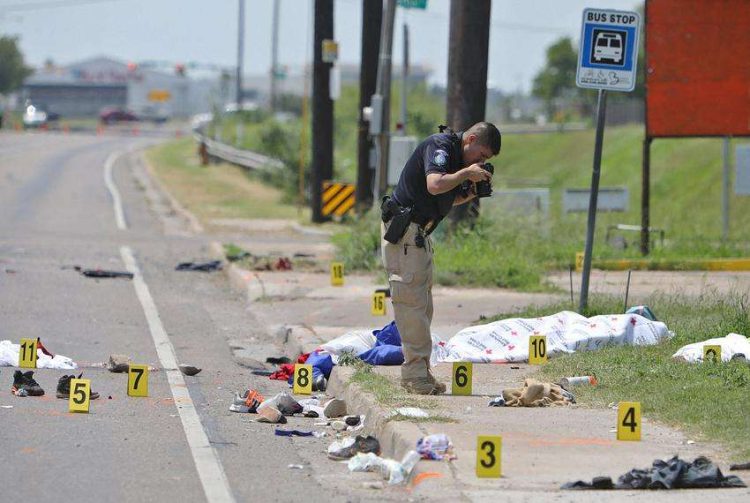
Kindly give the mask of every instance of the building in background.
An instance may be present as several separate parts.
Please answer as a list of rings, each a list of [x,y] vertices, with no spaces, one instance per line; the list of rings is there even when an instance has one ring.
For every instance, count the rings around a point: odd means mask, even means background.
[[[195,114],[209,112],[214,105],[222,106],[229,101],[236,83],[228,72],[173,64],[173,71],[163,71],[163,65],[125,63],[108,57],[97,57],[64,66],[45,65],[25,80],[22,89],[22,102],[28,100],[66,118],[81,117],[97,117],[103,109],[112,107],[127,109],[144,118],[185,118]]]

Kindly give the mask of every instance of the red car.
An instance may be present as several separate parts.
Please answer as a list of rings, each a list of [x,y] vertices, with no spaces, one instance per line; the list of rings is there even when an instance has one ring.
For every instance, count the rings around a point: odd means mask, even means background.
[[[139,119],[135,114],[129,111],[122,109],[118,109],[106,109],[102,110],[99,117],[101,122],[105,124],[111,124],[121,122],[127,122],[138,121]]]

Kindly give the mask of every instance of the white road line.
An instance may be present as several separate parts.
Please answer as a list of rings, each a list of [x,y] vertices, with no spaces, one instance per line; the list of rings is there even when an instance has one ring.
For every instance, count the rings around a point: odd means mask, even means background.
[[[208,502],[235,502],[227,479],[217,454],[209,441],[189,393],[182,375],[177,368],[176,353],[162,324],[155,304],[132,252],[129,247],[123,245],[120,249],[122,258],[128,271],[134,274],[133,283],[139,300],[145,314],[161,365],[165,369],[169,385],[178,410],[193,458]]]
[[[127,224],[125,220],[121,197],[119,192],[113,180],[112,173],[112,168],[120,153],[118,152],[112,152],[107,158],[104,165],[104,182],[112,197],[116,223],[119,230],[127,230]]]

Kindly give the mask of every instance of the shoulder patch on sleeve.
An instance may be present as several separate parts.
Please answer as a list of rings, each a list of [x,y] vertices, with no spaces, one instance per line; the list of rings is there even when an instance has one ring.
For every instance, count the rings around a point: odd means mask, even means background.
[[[442,167],[447,164],[448,154],[445,150],[439,149],[434,152],[433,163],[437,166]]]

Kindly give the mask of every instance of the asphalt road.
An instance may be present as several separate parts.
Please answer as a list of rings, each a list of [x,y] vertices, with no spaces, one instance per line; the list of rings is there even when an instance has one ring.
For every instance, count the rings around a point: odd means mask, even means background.
[[[38,369],[34,376],[46,391],[45,397],[14,397],[10,392],[14,368],[0,367],[0,486],[0,500],[5,501],[301,501],[347,501],[404,499],[406,492],[363,490],[361,482],[375,479],[374,474],[349,474],[344,465],[328,461],[323,453],[331,439],[274,437],[273,426],[250,422],[251,416],[228,412],[233,393],[252,386],[268,396],[285,388],[284,384],[253,376],[232,360],[230,341],[255,341],[259,360],[275,350],[240,296],[232,292],[222,274],[174,271],[178,261],[209,259],[206,238],[190,235],[144,182],[143,169],[131,151],[145,146],[154,139],[40,133],[0,135],[0,340],[40,337],[49,350],[75,359],[101,398],[92,402],[89,414],[69,414],[67,401],[55,398],[56,383],[66,371]],[[127,374],[113,374],[98,365],[114,353],[129,354],[134,362],[152,365],[148,398],[127,397]],[[75,265],[92,268],[141,271],[135,279],[88,279],[70,268]],[[120,196],[123,211],[119,229],[112,194],[105,185],[104,165],[110,158],[112,182]],[[165,367],[170,360],[205,368],[197,377],[186,377]],[[312,429],[310,419],[291,419],[288,428]],[[303,464],[303,470],[289,469],[289,464]]]

